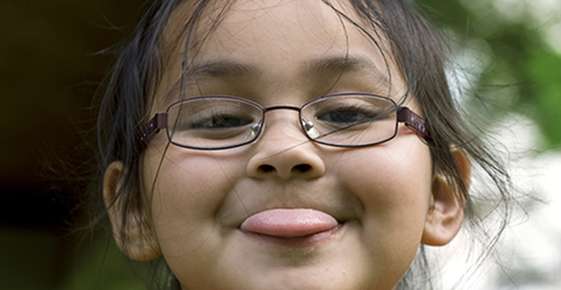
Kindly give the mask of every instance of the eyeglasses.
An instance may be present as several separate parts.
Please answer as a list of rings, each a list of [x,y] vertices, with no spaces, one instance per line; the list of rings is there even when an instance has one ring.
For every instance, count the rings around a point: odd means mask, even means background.
[[[301,128],[309,140],[326,145],[340,147],[364,147],[384,143],[394,138],[398,132],[398,124],[402,122],[428,143],[431,140],[424,119],[406,107],[398,105],[390,98],[367,93],[340,93],[317,98],[306,103],[300,107],[280,105],[266,108],[255,102],[243,98],[231,96],[211,96],[195,97],[179,101],[170,105],[165,112],[157,113],[142,129],[140,140],[146,145],[161,130],[165,129],[170,143],[181,147],[202,150],[219,150],[233,148],[249,144],[258,139],[264,128],[266,112],[282,109],[298,111]]]

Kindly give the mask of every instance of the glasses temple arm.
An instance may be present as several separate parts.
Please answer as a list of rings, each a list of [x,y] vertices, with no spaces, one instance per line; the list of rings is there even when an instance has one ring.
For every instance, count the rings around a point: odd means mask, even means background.
[[[166,129],[167,127],[167,113],[157,113],[148,123],[141,128],[141,133],[140,140],[144,145],[148,144],[151,139],[162,129]]]
[[[406,107],[399,107],[397,114],[398,122],[402,122],[409,128],[413,130],[417,135],[421,137],[428,142],[433,141],[429,133],[426,125],[426,121],[420,116],[415,113]]]

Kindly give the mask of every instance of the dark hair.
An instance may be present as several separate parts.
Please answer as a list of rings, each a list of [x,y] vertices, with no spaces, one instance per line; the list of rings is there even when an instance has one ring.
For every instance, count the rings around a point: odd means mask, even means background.
[[[455,187],[457,194],[456,198],[465,205],[468,226],[485,238],[480,240],[485,249],[477,258],[474,269],[487,257],[507,223],[509,214],[510,176],[490,147],[484,143],[481,132],[467,122],[451,94],[445,71],[448,53],[441,34],[431,27],[411,1],[397,0],[348,0],[365,23],[369,23],[371,27],[364,27],[331,5],[328,0],[322,0],[343,19],[363,32],[375,43],[381,34],[390,44],[393,59],[407,84],[408,90],[417,100],[427,121],[432,140],[429,145],[433,164],[433,174],[439,174]],[[184,1],[176,0],[155,0],[140,21],[130,41],[123,47],[107,85],[105,94],[101,103],[98,121],[99,173],[101,182],[105,170],[112,161],[119,160],[124,164],[125,170],[120,189],[115,198],[119,200],[118,206],[123,206],[122,212],[135,211],[147,214],[147,202],[140,194],[139,160],[144,146],[139,140],[140,126],[146,122],[156,86],[160,82],[163,63],[163,34],[173,10]],[[478,165],[484,174],[492,180],[493,189],[486,193],[485,199],[495,201],[495,209],[502,205],[501,219],[498,227],[488,230],[484,225],[484,214],[473,210],[474,201],[462,179],[451,151],[452,145],[464,151],[474,165]],[[414,264],[399,285],[399,289],[417,288],[431,289],[433,278],[425,251],[423,246]],[[204,40],[193,40],[193,32],[203,12],[209,1],[192,0],[193,11],[183,30],[187,43]],[[128,221],[124,213],[121,218],[124,226]],[[221,14],[226,12],[229,4],[225,4]],[[218,19],[213,26],[220,24]],[[168,282],[164,287],[170,287]]]

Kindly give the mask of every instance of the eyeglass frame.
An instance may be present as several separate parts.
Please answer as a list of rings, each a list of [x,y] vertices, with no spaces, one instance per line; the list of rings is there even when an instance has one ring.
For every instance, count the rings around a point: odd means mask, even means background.
[[[190,149],[211,151],[220,150],[224,150],[239,147],[252,143],[260,137],[264,128],[265,120],[265,113],[274,110],[281,109],[285,109],[297,111],[299,115],[300,126],[305,135],[310,141],[329,146],[347,148],[359,148],[377,145],[387,142],[395,138],[399,131],[398,127],[399,123],[403,123],[420,137],[428,143],[433,142],[427,127],[425,119],[420,116],[407,107],[399,105],[391,98],[369,93],[354,92],[352,93],[340,93],[322,96],[310,100],[299,107],[287,105],[279,105],[268,107],[264,107],[258,103],[248,99],[236,96],[222,95],[198,96],[180,100],[173,103],[168,106],[165,112],[157,112],[141,129],[139,141],[146,147],[151,139],[161,130],[165,129],[168,141],[176,146]],[[319,136],[315,139],[309,136],[304,127],[303,121],[301,113],[303,108],[314,102],[326,98],[331,98],[350,95],[359,96],[367,96],[384,99],[392,103],[397,114],[394,133],[392,136],[384,140],[372,143],[357,145],[346,145],[334,144],[317,140],[316,139],[326,135]],[[168,129],[168,114],[170,109],[180,103],[206,99],[216,99],[214,98],[228,99],[248,103],[260,109],[261,113],[258,133],[251,139],[242,143],[234,145],[211,148],[192,146],[181,144],[173,141]],[[350,127],[357,125],[353,123]]]

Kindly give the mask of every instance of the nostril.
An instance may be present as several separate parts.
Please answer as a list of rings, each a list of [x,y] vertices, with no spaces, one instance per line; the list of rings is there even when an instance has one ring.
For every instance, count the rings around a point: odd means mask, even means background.
[[[308,171],[311,170],[311,166],[308,164],[299,164],[295,166],[294,165],[293,170],[303,173]]]
[[[270,172],[275,171],[275,168],[273,166],[266,164],[259,166],[259,171],[266,173]]]

